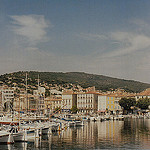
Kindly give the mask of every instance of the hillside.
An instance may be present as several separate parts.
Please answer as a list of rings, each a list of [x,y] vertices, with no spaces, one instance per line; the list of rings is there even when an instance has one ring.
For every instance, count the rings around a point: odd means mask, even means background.
[[[120,88],[124,89],[128,92],[139,92],[145,89],[150,87],[150,84],[148,84],[131,80],[127,80],[114,78],[101,75],[88,74],[83,72],[69,72],[65,73],[59,72],[39,72],[32,71],[28,72],[28,85],[37,86],[37,83],[38,73],[40,78],[40,83],[42,84],[46,83],[47,85],[51,84],[64,85],[70,83],[74,84],[75,85],[79,85],[85,88],[87,87],[94,86],[99,90],[106,91],[111,89],[115,89]],[[13,72],[15,73],[5,74],[0,76],[0,81],[10,86],[13,86],[17,84],[20,87],[24,88],[25,80],[25,76],[26,72]]]

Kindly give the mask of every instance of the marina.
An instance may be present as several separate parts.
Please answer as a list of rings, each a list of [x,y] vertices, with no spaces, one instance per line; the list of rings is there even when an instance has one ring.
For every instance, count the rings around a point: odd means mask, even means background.
[[[99,149],[149,149],[150,143],[150,119],[138,118],[134,118],[130,116],[131,117],[127,116],[124,120],[111,120],[113,119],[103,121],[103,122],[96,120],[98,121],[84,121],[84,125],[80,126],[69,126],[61,130],[54,131],[50,132],[42,132],[42,134],[40,134],[40,129],[38,130],[35,129],[33,134],[31,133],[33,136],[27,139],[27,141],[21,142],[15,142],[15,140],[13,144],[7,144],[1,143],[1,149],[7,149],[12,150],[23,149],[21,150],[34,149],[38,150],[45,149]]]

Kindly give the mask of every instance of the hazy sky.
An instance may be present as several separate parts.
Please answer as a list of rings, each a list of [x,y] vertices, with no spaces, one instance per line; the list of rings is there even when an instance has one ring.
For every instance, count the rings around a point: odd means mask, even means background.
[[[29,70],[39,71],[80,72],[84,72],[97,74],[126,79],[131,79],[140,81],[150,83],[150,0],[0,0],[0,74],[8,73],[16,71],[24,71]]]

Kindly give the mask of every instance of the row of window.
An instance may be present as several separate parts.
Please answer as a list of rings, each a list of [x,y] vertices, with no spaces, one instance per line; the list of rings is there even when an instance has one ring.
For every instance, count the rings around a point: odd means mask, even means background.
[[[85,108],[92,108],[92,105],[82,105],[78,106],[80,108],[78,109]]]
[[[109,108],[113,109],[113,106],[109,107],[108,105],[108,110]]]
[[[14,91],[2,91],[5,93],[14,93]]]
[[[83,100],[78,100],[78,102],[79,102],[83,103],[81,102],[86,103],[92,103],[94,101],[90,100],[82,101]]]
[[[78,99],[86,99],[84,98],[88,99],[92,99],[94,97],[78,97]]]
[[[109,99],[113,100],[113,97],[108,97],[108,101]]]
[[[119,106],[115,106],[115,109],[121,109],[121,107]],[[113,109],[114,107],[113,106],[109,107],[111,106],[108,106],[108,110],[109,108]]]
[[[14,95],[6,95],[3,97],[14,97]]]

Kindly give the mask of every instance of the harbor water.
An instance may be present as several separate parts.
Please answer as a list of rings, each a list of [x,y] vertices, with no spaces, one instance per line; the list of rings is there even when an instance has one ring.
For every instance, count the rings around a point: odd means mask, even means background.
[[[150,119],[132,119],[128,118],[123,121],[111,121],[113,120],[101,122],[100,121],[92,122],[92,121],[84,123],[84,126],[78,127],[71,127],[59,132],[55,132],[49,135],[43,135],[39,138],[35,139],[34,141],[30,141],[26,143],[22,142],[23,143],[19,142],[11,145],[0,145],[0,150],[6,150],[4,149],[15,150],[54,150],[52,149],[61,150],[76,150],[97,149],[150,149]]]

